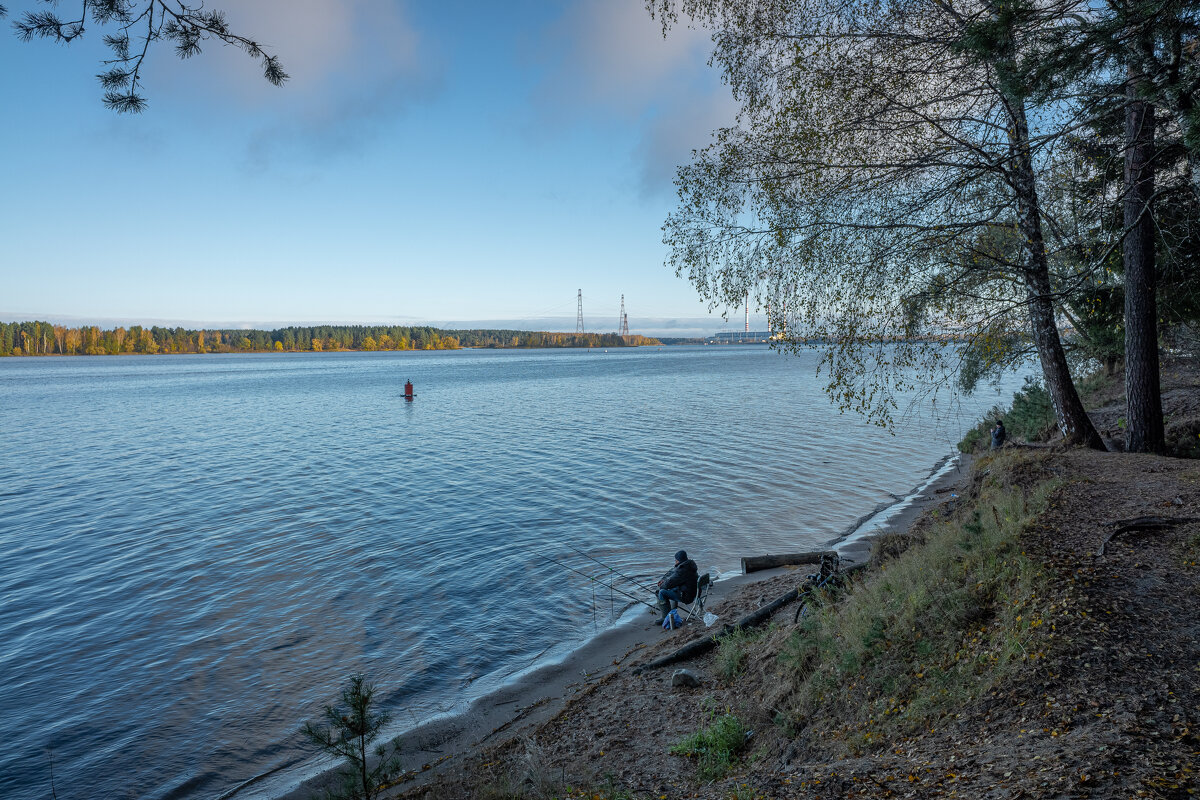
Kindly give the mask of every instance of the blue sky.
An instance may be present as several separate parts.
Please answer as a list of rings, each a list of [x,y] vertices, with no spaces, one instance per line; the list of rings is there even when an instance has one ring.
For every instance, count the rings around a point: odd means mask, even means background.
[[[612,331],[623,292],[633,333],[720,329],[688,283],[665,268],[660,226],[674,204],[673,169],[733,118],[734,106],[717,73],[705,64],[712,45],[706,33],[682,28],[664,39],[640,0],[579,0],[572,2],[402,2],[398,0],[213,0],[208,5],[226,10],[233,28],[271,46],[293,78],[282,88],[271,87],[241,52],[209,42],[201,56],[180,62],[167,46],[151,51],[145,88],[150,107],[140,116],[119,116],[102,108],[96,75],[105,52],[97,28],[68,47],[45,42],[22,43],[6,32],[0,40],[0,95],[8,112],[0,133],[0,315],[41,318],[267,324],[294,322],[490,322],[574,329],[576,290],[583,289],[588,329]],[[10,17],[39,3],[8,1]]]

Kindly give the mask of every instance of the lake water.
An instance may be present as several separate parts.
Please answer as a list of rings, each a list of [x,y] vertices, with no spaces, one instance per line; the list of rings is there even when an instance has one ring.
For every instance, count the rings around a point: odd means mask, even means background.
[[[16,800],[50,797],[51,758],[57,798],[214,798],[264,770],[305,757],[297,727],[317,715],[353,671],[367,672],[400,722],[426,719],[585,639],[611,620],[609,595],[549,559],[603,576],[578,550],[631,575],[653,580],[684,547],[704,570],[735,572],[741,555],[802,550],[827,542],[872,508],[918,483],[984,410],[1002,399],[991,388],[940,420],[923,410],[904,420],[894,436],[832,409],[813,375],[817,356],[788,357],[757,346],[612,350],[487,351],[11,359],[0,361],[0,713],[9,741],[0,754],[0,797]],[[417,386],[414,403],[400,397],[406,378]]]

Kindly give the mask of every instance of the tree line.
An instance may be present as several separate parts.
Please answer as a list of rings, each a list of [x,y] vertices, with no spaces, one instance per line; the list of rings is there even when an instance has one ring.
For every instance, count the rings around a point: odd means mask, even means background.
[[[1200,313],[1200,8],[1196,0],[896,0],[645,0],[665,28],[694,23],[714,32],[712,63],[721,69],[738,105],[737,120],[677,171],[678,205],[663,227],[669,265],[688,278],[710,304],[738,307],[749,298],[766,310],[773,330],[786,331],[785,348],[822,341],[826,390],[839,405],[886,426],[906,390],[958,380],[964,388],[1033,357],[1037,362],[1062,435],[1068,443],[1105,448],[1080,401],[1072,374],[1097,363],[1125,370],[1128,449],[1161,452],[1164,446],[1158,355],[1164,344],[1195,343]],[[928,332],[954,332],[960,345],[932,344]]]
[[[657,344],[657,340],[639,336],[622,337],[616,334],[575,334],[529,331],[479,329],[475,330],[445,330],[424,326],[292,326],[273,330],[221,329],[190,330],[185,328],[135,325],[102,330],[99,326],[68,327],[40,321],[0,324],[0,356],[153,354],[176,353],[420,350],[446,350],[464,347],[503,348],[589,347],[618,347]]]

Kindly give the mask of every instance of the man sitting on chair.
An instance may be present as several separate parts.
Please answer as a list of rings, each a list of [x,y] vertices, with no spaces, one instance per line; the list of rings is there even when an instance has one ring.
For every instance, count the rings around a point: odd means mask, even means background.
[[[670,612],[673,604],[693,602],[697,593],[698,571],[696,563],[688,557],[684,549],[675,554],[675,566],[658,581],[657,599],[660,612],[659,619],[660,624]]]

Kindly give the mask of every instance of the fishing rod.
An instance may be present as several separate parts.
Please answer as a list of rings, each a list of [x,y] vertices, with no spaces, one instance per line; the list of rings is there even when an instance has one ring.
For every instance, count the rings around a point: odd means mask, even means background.
[[[587,578],[592,581],[601,585],[605,586],[633,601],[645,605],[654,610],[658,610],[654,605],[647,601],[621,589],[617,589],[610,584],[605,584],[597,578],[547,556],[542,555],[542,558],[556,565]]]
[[[637,580],[621,573],[607,564],[572,546],[568,545],[569,548],[578,554],[604,567],[614,574],[642,589],[654,595],[655,590],[648,587]]]

